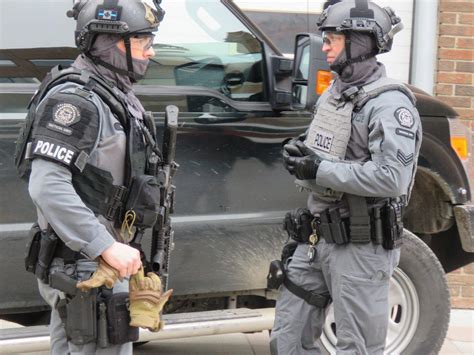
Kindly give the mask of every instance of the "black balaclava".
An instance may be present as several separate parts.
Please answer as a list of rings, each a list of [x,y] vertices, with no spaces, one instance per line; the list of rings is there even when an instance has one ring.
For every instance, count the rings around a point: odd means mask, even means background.
[[[377,80],[382,77],[386,76],[384,64],[377,62],[376,57],[370,54],[374,52],[376,48],[375,40],[372,35],[351,31],[350,36],[350,50],[351,58],[356,58],[360,56],[368,55],[367,59],[343,65],[347,60],[345,48],[330,67],[337,70],[333,85],[331,86],[330,91],[335,97],[339,98],[342,92],[351,87],[366,85]]]
[[[90,51],[90,56],[95,57],[119,69],[127,70],[127,61],[126,54],[117,47],[117,43],[121,40],[121,36],[115,35],[102,34],[97,36]],[[127,92],[131,90],[132,86],[132,80],[127,76],[115,72],[99,64],[95,64],[92,59],[85,55],[81,55],[76,60],[73,66],[80,69],[86,69],[100,75],[118,86],[120,90]],[[132,58],[134,73],[143,76],[146,72],[149,61],[148,59],[141,60]]]
[[[130,110],[134,116],[141,117],[141,113],[144,112],[144,108],[136,97],[132,89],[132,81],[128,76],[119,74],[98,64],[94,63],[92,59],[81,53],[76,59],[72,66],[78,69],[86,70],[102,77],[118,87],[124,93]],[[96,39],[90,52],[92,56],[97,57],[106,62],[121,69],[127,69],[127,63],[126,54],[116,46],[121,37],[117,35],[100,34]],[[134,72],[140,74],[145,75],[149,60],[143,60],[133,59]]]

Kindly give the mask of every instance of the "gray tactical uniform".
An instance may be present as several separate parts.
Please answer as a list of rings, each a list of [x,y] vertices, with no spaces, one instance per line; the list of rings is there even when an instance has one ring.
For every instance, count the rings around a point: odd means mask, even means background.
[[[316,184],[344,194],[340,201],[331,201],[312,192],[308,200],[308,207],[315,216],[329,207],[339,207],[343,216],[348,216],[347,194],[368,197],[368,206],[375,204],[382,198],[408,196],[412,185],[421,141],[421,126],[419,117],[413,103],[404,93],[392,90],[383,93],[367,102],[359,112],[353,112],[351,116],[351,130],[344,161],[324,160],[317,171]],[[316,246],[316,258],[312,264],[308,262],[308,245],[300,242],[294,254],[287,262],[287,276],[296,284],[307,290],[322,294],[329,292],[333,300],[338,341],[337,354],[383,354],[389,313],[388,296],[389,279],[398,263],[400,255],[400,249],[386,250],[381,246],[372,243],[360,244],[349,243],[344,245],[330,244],[322,240]],[[271,338],[271,349],[273,354],[321,354],[316,341],[320,336],[325,319],[325,310],[312,306],[292,293],[283,285],[277,302],[276,317]],[[317,104],[322,105],[329,100],[338,99],[328,89]]]
[[[79,251],[85,256],[92,260],[99,256],[119,238],[119,231],[113,226],[113,222],[107,220],[101,216],[96,216],[84,203],[76,192],[72,184],[72,175],[70,169],[56,162],[37,158],[32,161],[32,171],[29,184],[29,192],[37,208],[39,226],[44,230],[49,223],[57,234],[66,245],[73,250]],[[93,94],[90,98],[98,113],[96,118],[99,122],[99,130],[97,138],[90,156],[89,164],[111,173],[114,185],[123,185],[125,167],[126,135],[120,123],[110,110],[97,95]],[[40,293],[52,308],[50,328],[52,354],[132,354],[132,344],[115,345],[102,349],[96,348],[95,342],[80,346],[67,342],[64,326],[55,307],[60,298],[64,298],[63,294],[38,280]],[[72,95],[78,86],[72,83],[66,83],[53,88],[46,96],[38,108],[38,112],[42,109],[41,105],[58,94],[67,94]],[[84,280],[89,278],[97,266],[93,260],[78,261],[77,272]],[[133,100],[135,106],[129,105],[129,111],[135,119],[142,119],[143,107],[137,107],[138,100]],[[114,292],[128,292],[128,279],[115,285]],[[62,259],[55,258],[52,264],[50,272],[62,267],[63,263]]]

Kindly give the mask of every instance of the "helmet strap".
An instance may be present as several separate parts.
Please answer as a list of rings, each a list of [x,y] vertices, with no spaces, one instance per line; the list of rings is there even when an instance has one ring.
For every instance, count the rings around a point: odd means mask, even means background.
[[[104,61],[98,57],[91,55],[90,52],[84,52],[84,54],[96,64],[104,67],[120,75],[124,76],[128,76],[133,83],[135,83],[139,80],[143,78],[143,76],[138,74],[134,72],[133,67],[133,59],[131,53],[130,37],[128,36],[123,38],[125,44],[127,65],[127,70],[121,69],[114,66]]]
[[[345,47],[346,57],[346,61],[351,60],[351,35],[350,31],[346,31],[344,34],[345,38]]]
[[[131,47],[130,36],[126,36],[123,38],[126,50],[126,56],[128,71],[127,75],[128,75],[132,82],[136,82],[142,78],[142,76],[135,73],[134,72],[133,64],[133,60],[131,52]]]

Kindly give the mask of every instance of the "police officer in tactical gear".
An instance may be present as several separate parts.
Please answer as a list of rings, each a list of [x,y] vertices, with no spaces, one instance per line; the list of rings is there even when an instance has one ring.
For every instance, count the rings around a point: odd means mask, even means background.
[[[160,0],[75,0],[73,8],[67,15],[77,21],[75,36],[76,44],[81,53],[69,69],[54,68],[45,79],[30,105],[27,123],[19,143],[19,171],[29,178],[29,192],[38,212],[38,225],[32,229],[33,237],[27,257],[27,269],[35,273],[39,280],[39,292],[52,308],[50,329],[51,339],[51,353],[56,354],[132,354],[132,340],[137,340],[139,326],[157,331],[162,325],[158,315],[171,293],[162,294],[160,279],[155,275],[144,276],[140,252],[129,244],[134,231],[150,228],[156,220],[155,208],[159,193],[152,179],[144,178],[160,158],[153,135],[154,127],[132,89],[132,84],[144,76],[149,59],[154,55],[153,38],[164,15]],[[136,209],[136,204],[145,199],[151,203]],[[140,182],[145,187],[141,190],[133,187]],[[137,190],[144,191],[142,195],[131,196]],[[133,274],[130,286],[130,300],[128,280]],[[127,207],[133,198],[135,206]]]
[[[323,35],[323,49],[335,77],[329,88],[319,99],[315,107],[312,121],[306,134],[292,140],[283,148],[284,167],[297,178],[298,183],[310,190],[307,210],[297,209],[286,216],[285,228],[294,240],[284,248],[283,272],[285,276],[276,307],[276,317],[271,337],[271,354],[321,354],[317,341],[321,335],[325,317],[325,308],[332,299],[335,317],[337,339],[336,354],[383,354],[389,315],[388,292],[390,278],[399,261],[403,227],[402,216],[412,188],[421,141],[421,126],[413,94],[401,83],[386,77],[384,66],[376,60],[375,55],[390,51],[394,35],[402,28],[400,20],[390,8],[383,8],[366,0],[346,0],[326,7],[317,24]]]

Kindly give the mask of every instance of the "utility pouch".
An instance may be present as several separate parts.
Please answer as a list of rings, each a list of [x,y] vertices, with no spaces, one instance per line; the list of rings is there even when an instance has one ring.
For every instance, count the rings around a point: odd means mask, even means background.
[[[68,301],[66,307],[66,334],[69,341],[76,345],[83,345],[91,342],[95,342],[97,338],[97,289],[92,289],[85,292],[78,290],[75,296]]]
[[[267,288],[273,290],[277,290],[283,284],[285,276],[283,265],[282,261],[278,260],[275,260],[270,263],[269,272],[267,276]]]
[[[289,237],[295,241],[300,242],[307,243],[309,236],[313,233],[311,223],[314,218],[309,210],[305,208],[297,208],[285,214],[284,224],[283,228],[288,232]]]
[[[54,231],[49,227],[46,231],[41,233],[40,250],[39,249],[38,260],[35,269],[35,273],[36,277],[45,283],[48,283],[49,279],[49,268],[55,253],[58,242],[58,237]]]
[[[320,217],[318,225],[319,232],[326,241],[326,242],[330,243],[334,243],[334,239],[332,238],[332,234],[331,229],[329,223],[329,215],[327,210],[325,210],[320,213]]]
[[[289,258],[293,256],[298,245],[298,243],[294,241],[288,241],[284,246],[282,250],[281,259],[282,263],[285,264]]]
[[[30,230],[29,235],[29,241],[26,248],[25,259],[24,257],[25,267],[26,271],[34,274],[36,269],[36,265],[38,261],[39,251],[40,253],[41,237],[41,230],[38,224],[35,223]]]
[[[113,294],[106,300],[108,331],[108,340],[110,344],[124,344],[124,343],[137,341],[139,336],[139,329],[136,327],[132,327],[128,324],[131,322],[129,311],[129,294],[125,292]]]
[[[133,223],[134,226],[140,228],[151,228],[155,223],[157,218],[160,201],[160,187],[156,177],[149,175],[141,175],[136,177],[135,177],[132,183],[128,197],[125,210],[128,213],[133,212],[135,216],[135,219]]]
[[[350,241],[349,236],[347,232],[345,224],[341,218],[340,213],[338,208],[328,210],[331,221],[329,224],[329,229],[330,227],[332,237],[335,243],[339,245],[345,244]]]
[[[402,246],[402,240],[403,226],[402,217],[403,205],[394,201],[389,201],[381,210],[381,216],[383,232],[383,240],[382,244],[385,249],[390,250]]]

